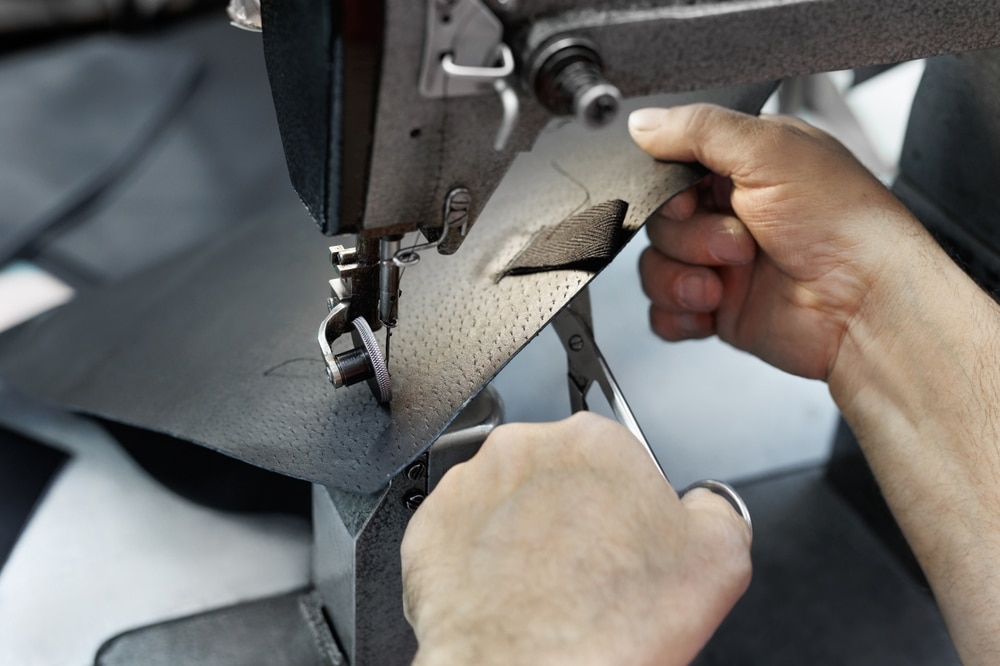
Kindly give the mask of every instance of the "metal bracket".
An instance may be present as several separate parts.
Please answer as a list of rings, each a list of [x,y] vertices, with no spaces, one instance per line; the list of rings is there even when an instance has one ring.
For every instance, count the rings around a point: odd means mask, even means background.
[[[233,26],[245,30],[258,33],[262,31],[262,21],[260,0],[231,0],[227,8],[227,12]]]
[[[494,144],[498,152],[503,150],[520,116],[520,101],[510,82],[515,72],[515,61],[512,51],[503,41],[503,24],[480,0],[428,0],[426,33],[419,89],[423,96],[434,99],[497,94],[501,101],[503,116]]]
[[[378,402],[386,403],[392,399],[391,383],[386,360],[378,346],[371,328],[365,319],[352,313],[351,303],[355,279],[361,272],[374,270],[374,266],[363,266],[357,262],[357,250],[339,245],[329,247],[330,257],[337,277],[329,281],[331,294],[327,301],[329,313],[320,324],[317,337],[326,368],[328,378],[336,389],[366,380]],[[333,342],[347,331],[349,326],[353,328],[352,334],[354,349],[337,355],[332,348]]]
[[[328,374],[333,382],[334,356],[330,344],[346,331],[350,323],[351,279],[359,267],[356,261],[356,249],[338,245],[329,247],[330,259],[337,276],[328,282],[332,293],[327,300],[328,314],[320,324],[318,335],[318,342],[327,367]]]
[[[503,42],[503,26],[497,17],[479,0],[428,0],[426,32],[419,93],[430,98],[457,97],[492,93],[492,85],[495,80],[505,78],[513,72],[513,55]],[[498,59],[502,61],[501,65],[494,66]]]

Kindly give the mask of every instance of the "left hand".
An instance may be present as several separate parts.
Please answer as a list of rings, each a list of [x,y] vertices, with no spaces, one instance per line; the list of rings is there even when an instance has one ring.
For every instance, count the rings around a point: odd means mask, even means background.
[[[497,428],[474,459],[451,470],[412,518],[402,544],[405,609],[421,646],[414,664],[686,664],[693,658],[750,583],[750,534],[744,522],[725,500],[705,490],[694,490],[681,501],[661,476],[642,446],[619,424],[586,412],[559,423],[506,425]]]
[[[644,109],[632,113],[629,126],[637,145],[658,160],[698,161],[713,172],[699,186],[679,193],[650,218],[646,226],[652,244],[639,261],[643,286],[651,301],[650,319],[653,331],[670,341],[715,335],[783,370],[804,377],[832,381],[831,390],[838,395],[836,366],[856,366],[841,344],[870,330],[889,330],[899,321],[899,296],[914,268],[941,250],[910,212],[835,139],[795,118],[754,117],[712,105],[701,104],[663,109]]]

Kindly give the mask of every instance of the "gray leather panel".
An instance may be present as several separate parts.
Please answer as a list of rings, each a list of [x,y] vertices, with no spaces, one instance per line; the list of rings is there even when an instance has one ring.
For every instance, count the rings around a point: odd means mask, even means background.
[[[110,282],[145,270],[165,259],[200,246],[214,234],[241,226],[247,219],[273,206],[299,206],[299,200],[288,180],[262,56],[260,36],[230,27],[223,13],[212,13],[204,18],[128,39],[126,53],[167,53],[176,58],[194,58],[202,65],[196,88],[159,135],[151,138],[137,162],[122,173],[109,192],[41,246],[34,260],[75,285]],[[28,138],[34,140],[45,128],[34,126]],[[75,158],[92,168],[85,151]],[[64,108],[61,123],[69,123],[70,111]],[[164,81],[154,78],[150,85],[163,85]],[[70,48],[65,57],[75,57]]]
[[[323,617],[318,595],[312,591],[301,591],[254,601],[131,631],[109,640],[101,649],[95,660],[95,666],[173,666],[179,664],[187,666],[340,666],[346,664]]]
[[[326,381],[315,335],[325,311],[326,283],[332,275],[326,261],[325,242],[302,210],[265,218],[180,259],[102,291],[83,296],[51,316],[33,322],[0,339],[0,374],[25,391],[76,409],[194,441],[265,468],[342,489],[372,493],[431,444],[466,403],[594,276],[589,272],[566,270],[497,279],[504,266],[540,231],[593,204],[619,198],[629,203],[625,229],[637,229],[661,201],[692,184],[701,173],[686,166],[655,163],[629,141],[623,121],[606,132],[593,134],[566,123],[556,123],[540,137],[533,152],[520,156],[459,252],[449,258],[430,252],[403,276],[399,323],[392,340],[393,403],[381,407],[363,384],[335,391]],[[752,111],[758,110],[774,86],[765,84],[657,99],[656,104],[709,100]]]
[[[87,217],[81,213],[128,173],[192,92],[201,63],[185,50],[112,38],[95,38],[4,59],[0,67],[0,176],[0,265],[29,251],[43,234]]]

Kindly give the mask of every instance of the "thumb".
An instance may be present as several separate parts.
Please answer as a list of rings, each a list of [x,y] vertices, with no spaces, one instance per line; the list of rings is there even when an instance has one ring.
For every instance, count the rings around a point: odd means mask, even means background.
[[[750,115],[708,104],[697,104],[666,109],[648,108],[633,111],[629,118],[628,125],[632,138],[641,149],[660,160],[688,162],[698,162],[721,176],[737,178],[750,170],[751,165],[759,162],[760,149],[775,131],[775,126]]]
[[[752,541],[752,526],[749,521],[745,519],[736,506],[724,496],[704,487],[696,487],[684,492],[681,498],[682,505],[698,522],[713,523],[719,526],[727,540],[732,539],[738,542],[749,552]]]
[[[687,515],[689,545],[696,550],[698,561],[703,572],[702,582],[710,592],[705,598],[709,615],[715,619],[715,627],[727,615],[749,586],[752,575],[751,547],[752,531],[739,512],[722,496],[704,487],[698,487],[684,493],[681,503]]]

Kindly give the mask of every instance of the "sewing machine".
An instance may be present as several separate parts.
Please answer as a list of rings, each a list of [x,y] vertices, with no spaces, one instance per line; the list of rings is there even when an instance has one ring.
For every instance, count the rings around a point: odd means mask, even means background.
[[[556,119],[567,118],[592,131],[621,121],[623,100],[659,93],[713,88],[980,48],[999,43],[997,5],[988,1],[907,3],[850,1],[580,3],[561,0],[447,0],[332,3],[306,0],[291,5],[264,1],[257,15],[254,3],[234,2],[233,19],[249,28],[263,28],[264,48],[292,182],[324,234],[355,234],[356,244],[331,247],[333,270],[328,313],[317,335],[329,378],[338,391],[365,380],[380,403],[392,400],[394,363],[406,378],[406,347],[390,355],[392,329],[412,316],[423,329],[419,308],[435,307],[430,301],[400,302],[400,274],[407,266],[420,271],[418,251],[441,253],[436,266],[460,261],[466,245],[489,242],[501,254],[503,231],[493,237],[478,219],[517,154],[531,150],[542,130]],[[354,548],[354,585],[370,578],[360,555],[367,552],[395,573],[395,547],[415,498],[430,490],[441,468],[472,453],[478,444],[474,437],[460,456],[440,440],[394,478],[374,516],[387,513],[394,527],[375,548],[340,535],[345,499],[318,488],[316,495],[316,583],[348,662],[355,664],[405,662],[414,645],[399,612],[398,581],[379,577],[377,596],[365,597],[331,561]],[[677,191],[697,179],[698,171],[676,164],[666,178]],[[543,313],[544,321],[567,304],[582,284],[576,284]],[[745,111],[757,112],[767,93],[740,98]],[[667,191],[652,200],[630,200],[642,219]],[[415,248],[404,245],[403,235],[417,231],[423,236]],[[352,339],[346,351],[333,352],[336,341],[349,332]],[[387,334],[382,348],[372,333],[383,327]]]
[[[589,366],[599,359],[580,292],[663,199],[695,182],[703,174],[696,166],[656,164],[630,147],[623,128],[625,112],[659,94],[710,91],[664,98],[669,103],[702,98],[756,112],[781,78],[1000,45],[1000,9],[993,0],[932,0],[922,3],[806,0],[683,2],[590,2],[506,0],[241,1],[231,5],[232,21],[261,35],[291,181],[323,233],[340,236],[326,257],[279,245],[301,230],[266,229],[267,235],[218,247],[214,258],[232,258],[218,273],[190,280],[200,286],[241,265],[263,264],[234,295],[192,307],[191,320],[227,323],[199,358],[189,358],[157,319],[136,323],[129,334],[179,368],[178,421],[136,400],[109,415],[131,423],[149,422],[247,461],[313,482],[314,547],[312,588],[277,604],[233,609],[220,625],[193,618],[172,623],[188,630],[188,644],[218,639],[221,627],[250,626],[285,612],[288,637],[313,636],[302,663],[407,664],[416,646],[401,608],[398,546],[409,517],[449,467],[470,457],[503,415],[499,400],[485,387],[498,370],[552,318],[562,317],[567,355],[584,352]],[[610,227],[612,239],[583,267],[549,255],[526,274],[508,270],[529,250],[544,252],[551,232],[567,221],[584,224]],[[59,373],[37,373],[37,358],[19,359],[22,384],[41,393],[82,382],[70,363],[52,363]],[[155,639],[156,627],[121,635],[98,660],[102,665],[125,663]],[[92,395],[140,395],[146,386],[87,377]],[[286,449],[274,446],[279,429],[252,416],[262,411],[295,434]],[[92,356],[116,360],[116,342],[81,340]],[[611,377],[602,369],[575,384],[574,405],[583,408],[587,381]],[[322,360],[287,375],[271,371],[305,355]],[[217,372],[193,387],[188,380],[208,359]],[[295,336],[319,324],[318,334],[303,353]],[[79,353],[72,346],[40,345],[49,357]],[[264,356],[246,373],[227,371],[255,353]],[[233,330],[252,342],[250,355],[232,340]],[[118,307],[114,294],[87,307]],[[107,415],[107,406],[96,402],[82,407]],[[235,399],[214,400],[223,384]],[[312,309],[300,305],[320,292]]]
[[[392,392],[387,364],[390,336],[399,319],[400,272],[420,260],[416,248],[402,248],[403,234],[419,230],[425,242],[417,247],[451,255],[458,251],[518,152],[527,151],[552,117],[569,117],[589,129],[600,129],[615,121],[624,98],[786,78],[792,76],[981,48],[996,40],[991,21],[977,18],[996,13],[989,2],[923,3],[812,2],[805,0],[758,3],[724,1],[609,3],[503,0],[438,0],[425,2],[301,2],[291,7],[253,0],[235,0],[229,10],[236,26],[264,30],[264,48],[292,182],[321,230],[327,234],[356,234],[356,244],[331,248],[330,312],[317,335],[330,380],[336,388],[367,380],[379,402],[389,402]],[[355,338],[349,351],[333,354],[330,344],[349,331]],[[374,341],[373,330],[386,329],[384,354]]]

